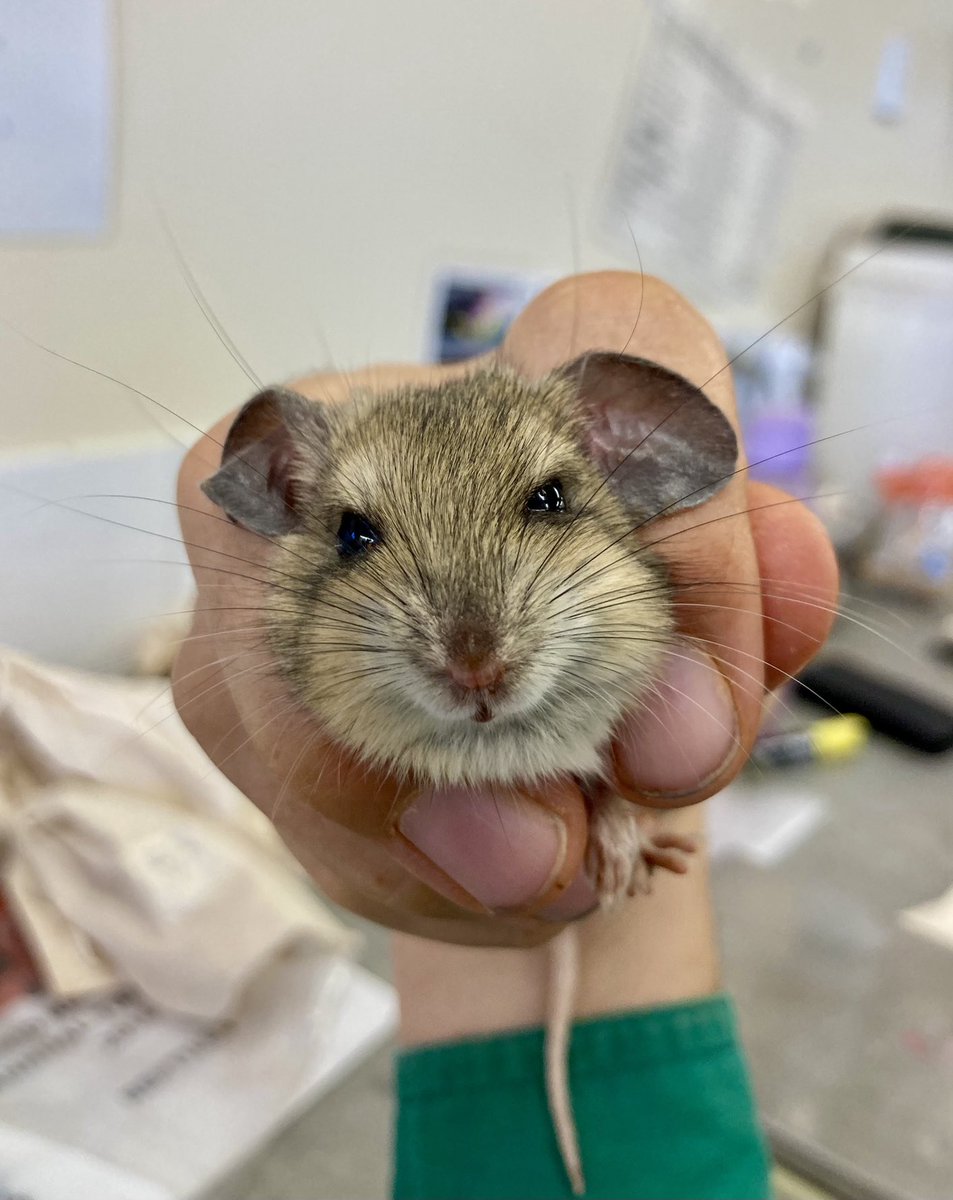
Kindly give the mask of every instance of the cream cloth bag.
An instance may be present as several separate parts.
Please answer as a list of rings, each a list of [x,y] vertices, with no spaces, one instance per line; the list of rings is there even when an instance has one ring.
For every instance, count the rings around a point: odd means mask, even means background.
[[[71,997],[130,981],[157,1006],[199,1017],[217,1017],[228,1011],[251,980],[278,956],[350,952],[356,940],[319,901],[267,818],[214,768],[182,725],[163,681],[104,677],[47,666],[14,652],[0,650],[0,829],[3,885],[50,990]]]

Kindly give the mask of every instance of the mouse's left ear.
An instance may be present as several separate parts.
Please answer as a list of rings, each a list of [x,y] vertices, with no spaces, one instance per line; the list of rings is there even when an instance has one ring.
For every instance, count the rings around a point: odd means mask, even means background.
[[[702,391],[681,376],[648,360],[611,352],[592,352],[567,365],[558,374],[574,383],[582,410],[589,451],[627,507],[647,518],[694,507],[719,492],[734,472],[739,454],[736,434],[727,419]]]
[[[317,471],[322,461],[328,429],[322,406],[289,389],[275,387],[266,389],[250,399],[240,410],[227,435],[223,447],[221,465],[215,474],[201,484],[202,491],[235,523],[251,531],[268,537],[279,536],[296,531],[301,521],[300,500],[302,462],[307,459]]]

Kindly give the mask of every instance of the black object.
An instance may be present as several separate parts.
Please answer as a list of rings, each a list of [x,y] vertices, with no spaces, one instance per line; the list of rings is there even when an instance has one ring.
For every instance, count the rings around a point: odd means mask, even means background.
[[[876,229],[876,234],[886,242],[894,242],[899,241],[953,245],[953,226],[923,219],[913,216],[906,219],[901,217],[889,218],[881,222]]]
[[[897,741],[926,753],[940,753],[953,749],[953,710],[900,684],[858,667],[847,661],[827,659],[807,667],[796,680],[800,698],[842,713],[856,713],[866,718],[874,729]]]

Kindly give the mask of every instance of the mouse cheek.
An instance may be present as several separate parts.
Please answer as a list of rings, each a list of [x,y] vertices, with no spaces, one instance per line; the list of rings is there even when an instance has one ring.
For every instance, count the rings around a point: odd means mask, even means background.
[[[516,709],[521,712],[530,712],[543,704],[560,709],[565,691],[565,671],[569,664],[564,661],[559,649],[548,648],[544,645],[533,653],[514,683],[512,698]]]
[[[625,709],[645,696],[652,684],[663,650],[670,640],[672,629],[671,607],[666,590],[651,572],[617,548],[617,538],[606,536],[585,554],[572,579],[551,607],[561,615],[551,638],[551,658],[563,666],[563,686],[569,704],[586,710],[595,727],[604,722],[606,735]],[[596,562],[602,547],[607,549]]]

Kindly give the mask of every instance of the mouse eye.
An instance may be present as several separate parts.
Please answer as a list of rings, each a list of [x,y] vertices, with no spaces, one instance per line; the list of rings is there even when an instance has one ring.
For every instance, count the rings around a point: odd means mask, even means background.
[[[567,511],[567,507],[562,485],[559,479],[552,479],[543,484],[530,494],[526,501],[526,508],[528,512],[551,513],[563,513]]]
[[[346,510],[342,515],[337,534],[339,555],[344,558],[349,558],[362,553],[382,541],[382,535],[363,514]]]

